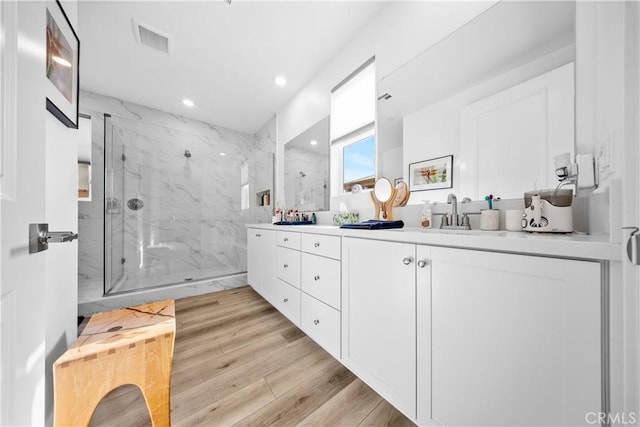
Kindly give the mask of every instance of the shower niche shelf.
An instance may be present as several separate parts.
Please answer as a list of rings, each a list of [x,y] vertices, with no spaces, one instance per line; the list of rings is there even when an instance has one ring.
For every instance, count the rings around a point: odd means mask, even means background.
[[[256,206],[270,206],[271,204],[271,190],[269,189],[267,190],[261,191],[256,193]]]

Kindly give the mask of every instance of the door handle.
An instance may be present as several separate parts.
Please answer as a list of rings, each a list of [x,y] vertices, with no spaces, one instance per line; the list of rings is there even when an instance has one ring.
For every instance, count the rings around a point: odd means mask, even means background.
[[[626,248],[628,257],[631,263],[636,265],[640,265],[640,235],[638,227],[623,227],[623,229],[629,229],[633,230],[629,236]]]
[[[70,242],[78,238],[78,234],[71,232],[50,232],[48,229],[48,224],[44,223],[40,224],[29,224],[29,253],[37,253],[48,249],[48,244],[53,243]]]

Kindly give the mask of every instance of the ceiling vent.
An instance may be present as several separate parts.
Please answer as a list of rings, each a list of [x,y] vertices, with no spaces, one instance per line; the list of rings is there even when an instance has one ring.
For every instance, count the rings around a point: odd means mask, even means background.
[[[171,36],[155,29],[146,24],[145,24],[134,18],[133,20],[134,32],[136,40],[141,43],[149,47],[167,54],[170,53],[171,43]]]

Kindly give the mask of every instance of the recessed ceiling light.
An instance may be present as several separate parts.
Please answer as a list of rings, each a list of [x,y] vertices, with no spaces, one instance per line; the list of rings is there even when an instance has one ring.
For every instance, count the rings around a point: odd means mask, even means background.
[[[218,154],[221,156],[226,156],[226,153],[222,152]]]
[[[311,139],[310,144],[314,146],[318,144],[318,141],[316,140],[312,140]]]
[[[192,100],[184,98],[182,102],[183,102],[184,105],[188,107],[192,107],[194,106],[194,102]]]
[[[274,78],[275,85],[282,86],[286,85],[286,80],[283,76],[279,75]]]

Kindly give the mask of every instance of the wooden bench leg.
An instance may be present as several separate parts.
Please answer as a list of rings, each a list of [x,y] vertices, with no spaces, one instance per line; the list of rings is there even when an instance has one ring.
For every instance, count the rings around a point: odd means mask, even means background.
[[[55,397],[54,408],[54,426],[58,427],[77,426],[88,426],[97,407],[101,400],[108,392],[117,387],[108,382],[99,385],[90,390],[80,385],[78,376],[73,372],[67,371],[54,373],[55,377],[54,384],[54,393]],[[72,370],[72,368],[67,367],[62,369]]]
[[[156,338],[154,342],[149,342],[145,343],[146,352],[145,375],[145,384],[141,387],[150,415],[152,423],[154,427],[167,427],[171,425],[170,408],[170,393],[171,371],[174,338],[172,334],[168,334],[163,337]]]

